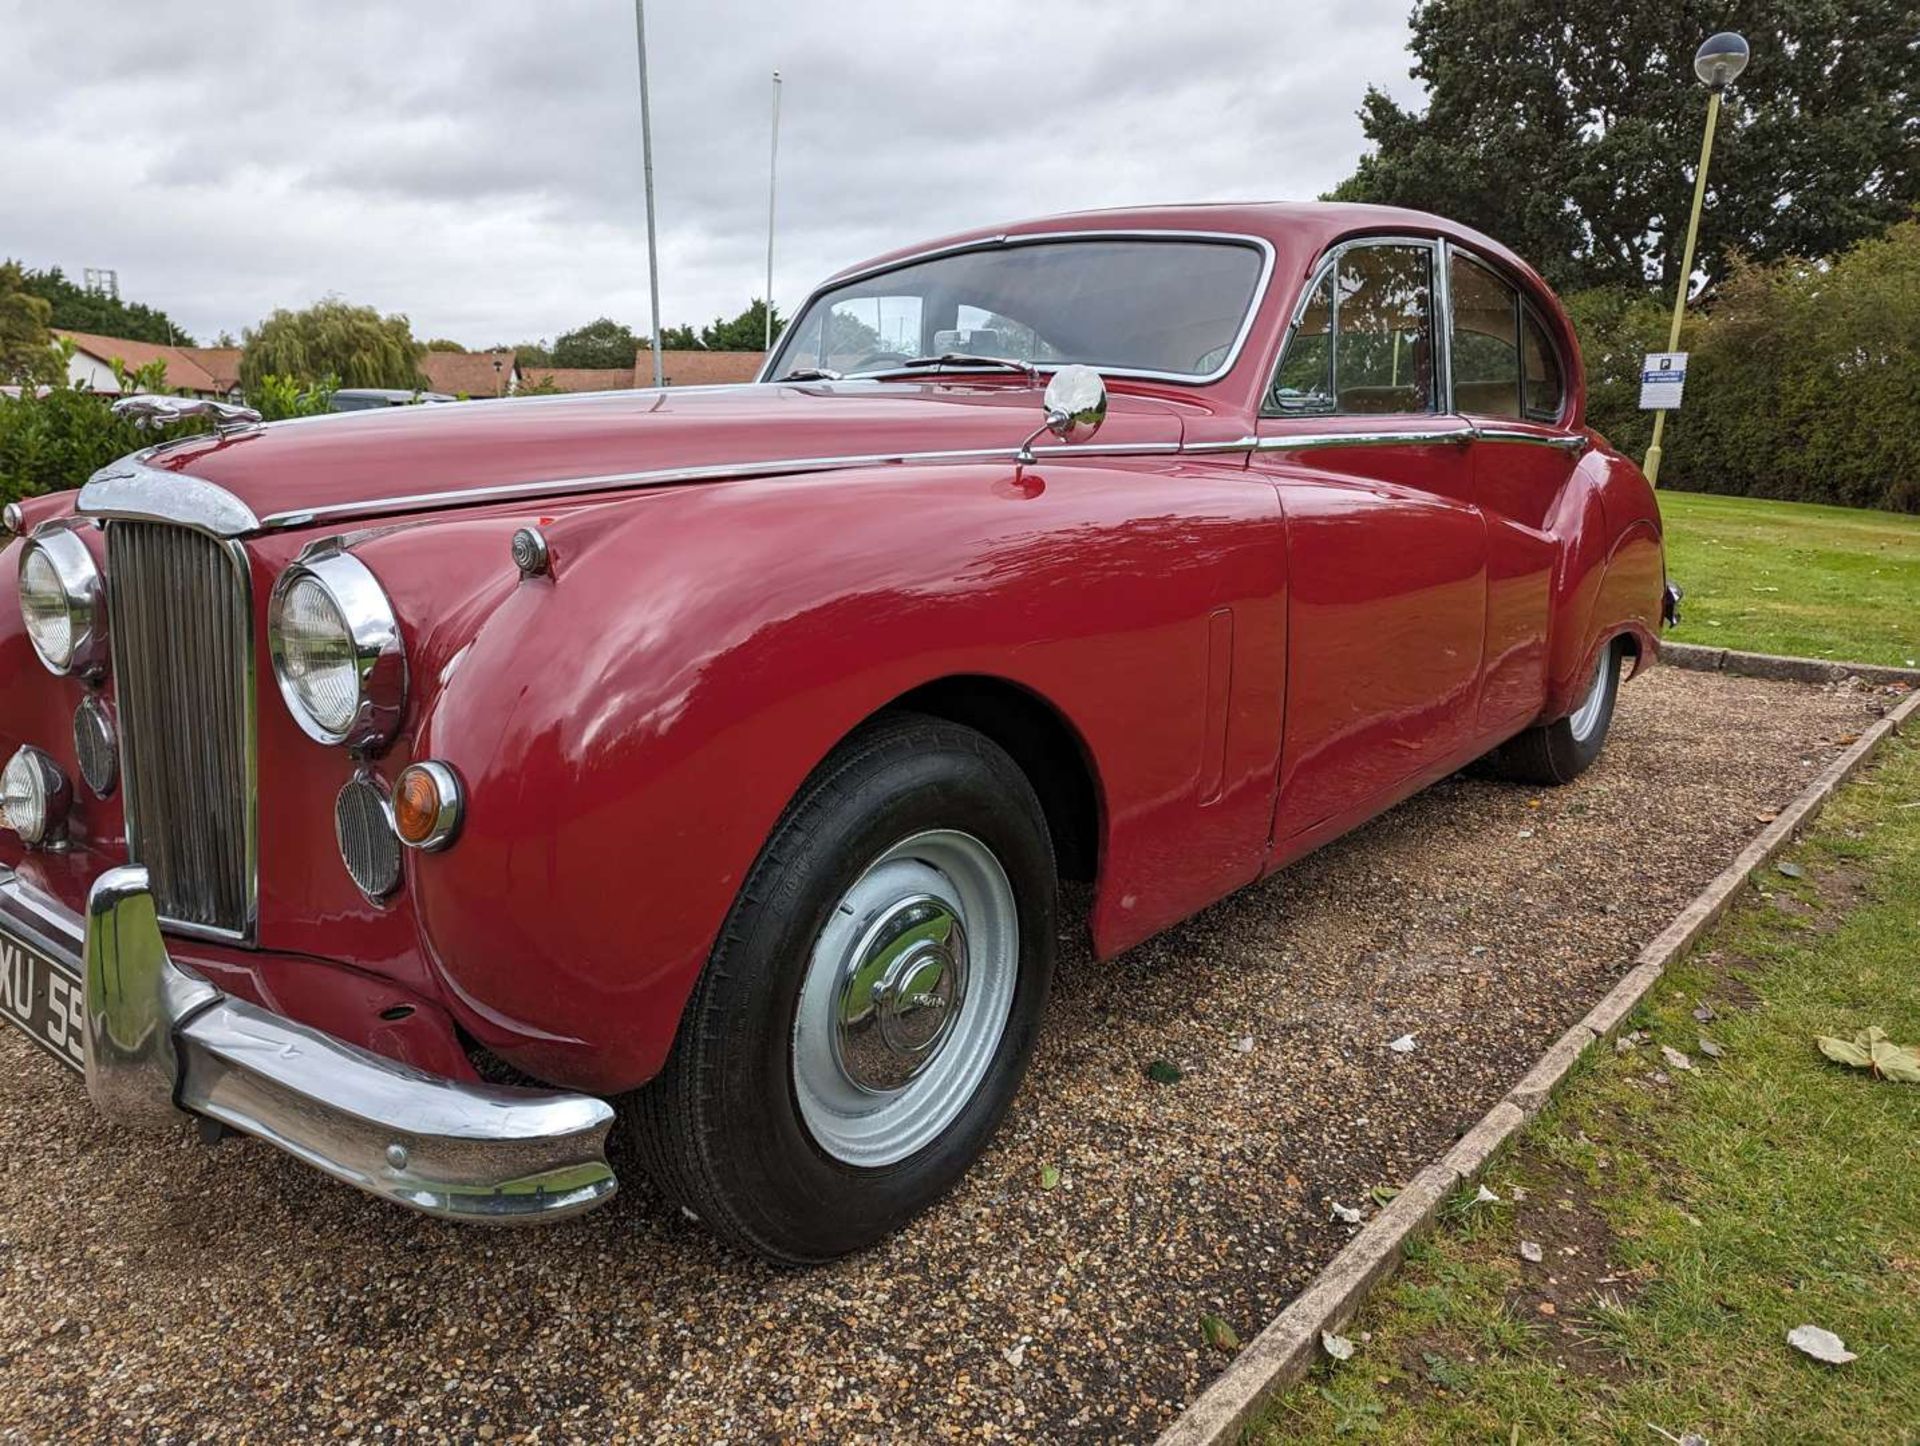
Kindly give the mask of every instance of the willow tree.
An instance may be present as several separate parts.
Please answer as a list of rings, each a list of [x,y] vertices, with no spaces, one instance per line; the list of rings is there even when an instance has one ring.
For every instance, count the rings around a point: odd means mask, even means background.
[[[243,387],[251,391],[269,376],[289,377],[311,386],[330,378],[343,387],[414,389],[425,385],[417,364],[423,349],[415,340],[404,315],[380,316],[377,310],[330,297],[300,311],[281,309],[244,334],[240,372]]]

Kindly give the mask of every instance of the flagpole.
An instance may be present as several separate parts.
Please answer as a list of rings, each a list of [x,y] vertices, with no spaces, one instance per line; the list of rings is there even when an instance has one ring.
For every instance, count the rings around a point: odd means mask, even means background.
[[[764,350],[770,351],[773,338],[773,288],[775,213],[781,84],[781,73],[776,69],[772,75],[772,109],[769,181],[768,222],[765,300],[764,312],[765,316]]]
[[[656,236],[654,179],[651,138],[649,85],[643,0],[635,0],[642,134],[644,191],[651,318],[650,348],[653,365],[653,383],[656,388],[664,387],[664,367],[661,346],[660,302]]]

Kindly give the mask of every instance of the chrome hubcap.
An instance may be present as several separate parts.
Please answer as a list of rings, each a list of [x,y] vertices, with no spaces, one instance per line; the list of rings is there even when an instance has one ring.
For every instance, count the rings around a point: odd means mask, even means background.
[[[872,1168],[894,1163],[929,1144],[962,1112],[991,1068],[1010,1013],[1019,954],[1017,910],[1011,886],[993,853],[976,838],[956,831],[936,830],[903,839],[871,864],[840,900],[814,946],[798,1000],[792,1036],[793,1084],[803,1120],[819,1147],[842,1162]]]
[[[1576,740],[1583,742],[1590,737],[1600,718],[1609,684],[1608,670],[1614,663],[1614,650],[1610,646],[1603,650],[1585,698],[1569,720],[1570,731]]]

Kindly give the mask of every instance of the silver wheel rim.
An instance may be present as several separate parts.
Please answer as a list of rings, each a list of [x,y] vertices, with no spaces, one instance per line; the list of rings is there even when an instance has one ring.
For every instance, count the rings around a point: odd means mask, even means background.
[[[1611,644],[1602,651],[1584,700],[1576,711],[1569,718],[1570,730],[1574,739],[1580,742],[1586,742],[1596,729],[1603,711],[1609,683],[1608,670],[1614,660],[1613,648]]]
[[[968,1105],[992,1067],[1010,1014],[1020,958],[1017,907],[1011,885],[991,849],[968,833],[935,829],[900,841],[876,859],[844,894],[815,942],[800,991],[791,1040],[793,1085],[803,1122],[822,1151],[844,1163],[873,1169],[898,1162],[934,1141]]]

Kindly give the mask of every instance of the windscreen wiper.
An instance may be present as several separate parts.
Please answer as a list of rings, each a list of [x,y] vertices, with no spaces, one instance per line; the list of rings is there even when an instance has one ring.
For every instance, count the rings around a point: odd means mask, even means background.
[[[793,369],[780,376],[773,379],[776,383],[795,381],[832,381],[842,379],[842,374],[834,370],[820,367],[802,366]]]
[[[952,352],[912,358],[868,375],[881,375],[907,371],[952,367],[972,369],[977,368],[989,368],[1009,371],[1036,378],[1039,370],[1031,363],[1008,358]]]

